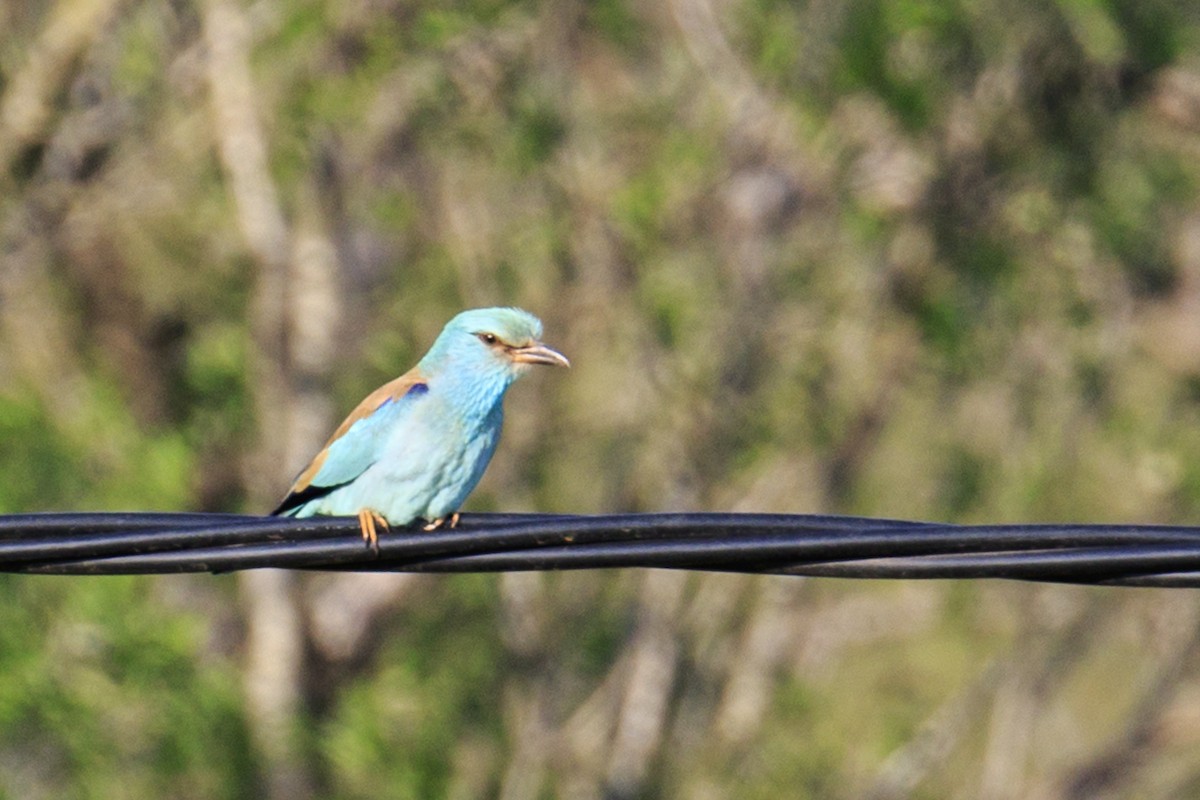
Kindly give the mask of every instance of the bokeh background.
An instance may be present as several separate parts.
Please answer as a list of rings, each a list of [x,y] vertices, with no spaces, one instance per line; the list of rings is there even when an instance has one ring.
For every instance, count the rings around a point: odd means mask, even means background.
[[[1192,0],[565,0],[561,2],[377,0],[31,0],[0,5],[0,511],[148,509],[264,512],[357,399],[411,365],[459,308],[514,303],[537,313],[575,368],[533,375],[510,393],[505,438],[469,509],[580,512],[711,510],[845,513],[963,522],[1055,521],[1197,523],[1200,506],[1200,10]],[[0,578],[0,797],[13,798],[968,798],[1200,797],[1200,609],[1194,592],[1058,587],[999,582],[880,583],[641,571],[441,577],[259,573],[230,577]]]

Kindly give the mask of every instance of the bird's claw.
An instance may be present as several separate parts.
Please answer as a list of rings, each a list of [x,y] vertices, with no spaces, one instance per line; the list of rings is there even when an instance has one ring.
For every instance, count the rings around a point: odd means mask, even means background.
[[[378,539],[378,530],[381,529],[386,532],[389,528],[386,519],[376,512],[369,509],[362,509],[357,514],[364,543],[368,544],[373,552],[377,555],[379,554]]]
[[[460,512],[455,512],[448,517],[440,517],[422,526],[422,530],[426,532],[431,532],[440,528],[444,527],[452,529],[457,527],[460,517]]]

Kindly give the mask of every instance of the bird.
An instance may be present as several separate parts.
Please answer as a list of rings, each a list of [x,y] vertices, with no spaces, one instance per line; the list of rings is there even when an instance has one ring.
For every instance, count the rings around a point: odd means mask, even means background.
[[[364,541],[378,553],[378,531],[423,521],[423,531],[456,526],[461,505],[480,480],[498,445],[503,421],[503,398],[514,381],[535,365],[570,367],[568,357],[541,341],[542,323],[536,316],[518,308],[495,307],[465,310],[451,319],[415,367],[371,392],[335,430],[327,442],[296,478],[272,515],[298,517],[320,515],[357,516]]]

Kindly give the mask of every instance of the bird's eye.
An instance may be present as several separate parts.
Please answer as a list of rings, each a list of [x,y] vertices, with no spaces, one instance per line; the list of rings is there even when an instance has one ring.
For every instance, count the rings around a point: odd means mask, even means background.
[[[496,335],[491,333],[480,333],[476,335],[483,343],[489,346],[495,345],[497,343],[498,339]]]

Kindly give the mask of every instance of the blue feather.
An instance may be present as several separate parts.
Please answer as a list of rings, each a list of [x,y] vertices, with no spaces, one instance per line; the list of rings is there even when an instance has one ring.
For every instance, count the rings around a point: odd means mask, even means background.
[[[329,451],[324,463],[312,480],[313,486],[324,487],[335,486],[352,481],[378,460],[387,432],[410,412],[414,397],[411,391],[398,401],[389,398],[368,416],[355,422],[342,436],[330,444]]]

